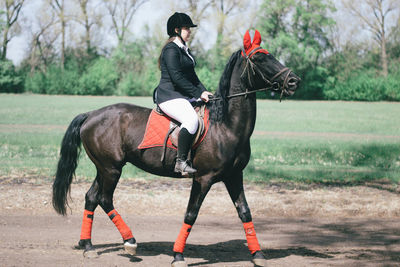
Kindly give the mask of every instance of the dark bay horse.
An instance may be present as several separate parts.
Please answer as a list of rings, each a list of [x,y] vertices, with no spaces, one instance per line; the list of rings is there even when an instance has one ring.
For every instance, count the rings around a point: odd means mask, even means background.
[[[183,225],[173,248],[174,254],[173,266],[186,266],[183,255],[186,240],[195,221],[203,201],[211,187],[214,183],[222,181],[225,185],[243,223],[248,246],[255,264],[262,265],[265,260],[260,248],[255,232],[251,214],[245,196],[243,186],[243,171],[249,161],[251,152],[250,139],[255,126],[256,116],[256,91],[271,89],[277,91],[286,96],[292,95],[297,88],[300,78],[279,62],[267,51],[260,47],[261,37],[256,30],[253,43],[247,31],[244,40],[244,49],[233,53],[226,66],[213,101],[208,104],[210,111],[210,128],[202,143],[193,152],[193,165],[198,171],[193,178],[191,193],[184,219]],[[84,256],[93,256],[97,255],[91,242],[91,235],[94,212],[98,204],[105,211],[121,233],[125,248],[131,254],[135,254],[137,243],[131,231],[114,208],[113,195],[124,165],[129,162],[146,171],[156,175],[180,178],[179,174],[174,173],[176,150],[167,149],[164,165],[160,160],[163,147],[158,147],[140,150],[138,146],[143,138],[147,122],[151,109],[129,104],[120,103],[76,116],[69,126],[63,138],[55,180],[53,186],[53,206],[59,214],[65,215],[67,210],[67,198],[79,155],[81,143],[89,157],[96,166],[97,175],[85,198],[85,207],[79,244],[84,251]]]

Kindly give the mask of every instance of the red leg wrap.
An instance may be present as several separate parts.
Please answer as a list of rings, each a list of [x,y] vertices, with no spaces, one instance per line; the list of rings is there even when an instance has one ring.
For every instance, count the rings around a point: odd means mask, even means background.
[[[82,225],[80,239],[83,240],[87,239],[91,239],[91,237],[93,218],[94,212],[86,210],[84,210]]]
[[[115,225],[119,231],[123,239],[123,240],[127,240],[133,238],[133,235],[130,229],[123,220],[122,218],[115,209],[114,209],[107,214],[112,221]]]
[[[256,234],[254,227],[253,222],[246,222],[248,223],[243,223],[244,228],[248,245],[249,251],[250,249],[251,254],[255,253],[257,251],[261,250],[260,247],[259,243],[257,239]]]
[[[186,241],[188,237],[192,227],[191,225],[184,223],[181,229],[177,239],[176,239],[173,250],[174,252],[183,253],[186,243]]]

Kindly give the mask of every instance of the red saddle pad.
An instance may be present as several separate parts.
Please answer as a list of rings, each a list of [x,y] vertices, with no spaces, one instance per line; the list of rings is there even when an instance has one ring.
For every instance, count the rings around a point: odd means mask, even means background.
[[[138,147],[138,149],[144,149],[154,147],[163,146],[165,138],[170,128],[171,119],[167,116],[161,115],[154,110],[152,110],[148,120],[144,136],[142,141]],[[199,139],[199,141],[193,146],[195,147],[199,145],[206,135],[209,127],[209,112],[206,108],[204,116],[204,123],[205,129],[203,135]],[[170,148],[177,149],[172,143],[170,138],[168,138],[167,145]]]

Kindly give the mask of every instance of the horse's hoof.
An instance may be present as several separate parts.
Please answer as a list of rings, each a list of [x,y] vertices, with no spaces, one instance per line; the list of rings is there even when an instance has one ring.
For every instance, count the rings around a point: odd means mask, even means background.
[[[127,241],[124,244],[124,248],[127,253],[133,256],[136,255],[137,243],[132,244]]]
[[[171,264],[172,267],[187,267],[187,265],[183,256],[183,253],[179,253],[178,252],[174,253],[174,259]]]
[[[262,252],[260,251],[258,251],[253,254],[252,262],[254,265],[255,266],[259,267],[263,266],[261,267],[267,266],[266,260]]]
[[[172,267],[188,267],[188,266],[185,261],[176,261],[174,260],[171,264]]]
[[[252,259],[252,264],[253,262],[254,266],[260,267],[263,267],[267,266],[266,261],[265,259]]]
[[[86,250],[83,252],[83,256],[86,258],[90,259],[97,258],[99,257],[98,252],[93,249],[89,249],[91,250]]]

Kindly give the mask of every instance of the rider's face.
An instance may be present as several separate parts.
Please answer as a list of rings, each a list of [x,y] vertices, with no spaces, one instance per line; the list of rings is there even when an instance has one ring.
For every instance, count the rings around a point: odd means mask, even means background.
[[[188,42],[188,41],[190,37],[191,32],[190,27],[182,27],[181,30],[181,35],[182,39],[186,42]]]

